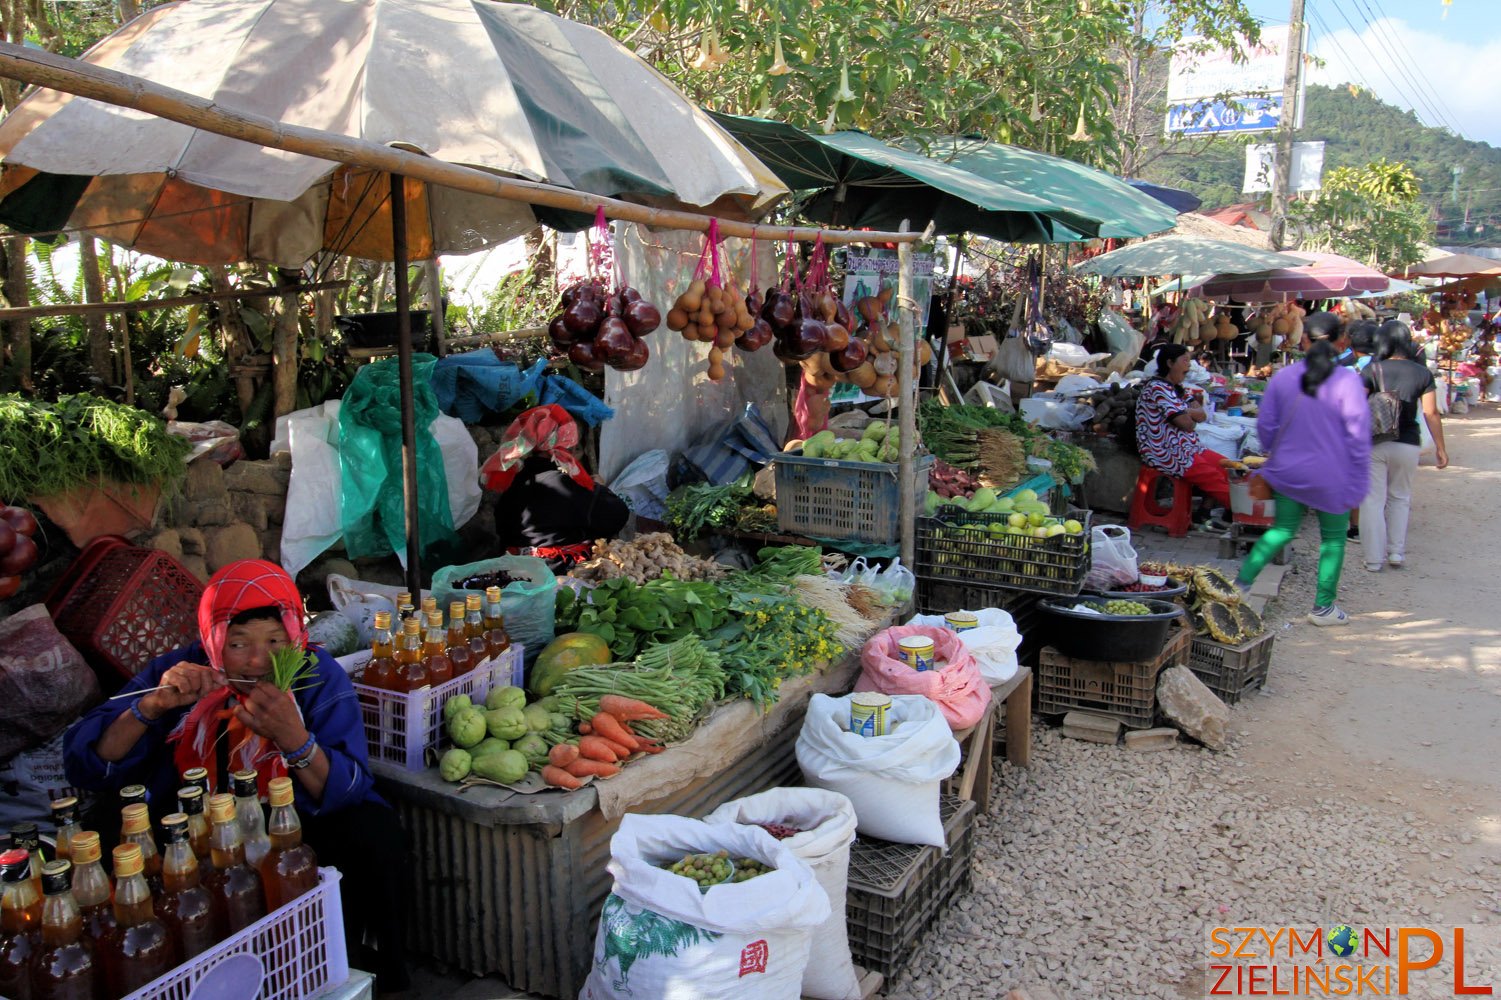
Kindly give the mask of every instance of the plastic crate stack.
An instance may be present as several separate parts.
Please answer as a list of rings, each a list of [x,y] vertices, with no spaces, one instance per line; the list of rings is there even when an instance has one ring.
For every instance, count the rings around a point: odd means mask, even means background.
[[[1142,662],[1097,661],[1067,657],[1050,647],[1042,648],[1036,673],[1037,710],[1040,715],[1058,715],[1079,711],[1116,718],[1131,730],[1153,728],[1157,715],[1156,683],[1161,671],[1172,666],[1189,665],[1192,630],[1180,624],[1176,625],[1158,657]]]
[[[806,536],[887,545],[897,542],[900,536],[900,495],[897,464],[806,458],[798,454],[781,453],[775,457],[775,484],[779,531]],[[920,509],[934,460],[931,455],[917,456],[914,490],[916,508]]]
[[[1267,678],[1271,661],[1274,637],[1273,633],[1269,632],[1241,644],[1230,646],[1202,636],[1194,636],[1189,654],[1188,667],[1227,705],[1235,705],[1246,695],[1263,687]]]
[[[1009,515],[1001,513],[973,513],[954,510],[916,519],[916,575],[919,580],[953,583],[992,591],[1013,590],[1060,596],[1074,596],[1079,593],[1092,562],[1089,541],[1091,511],[1071,510],[1067,515],[1081,524],[1082,532],[1042,538],[1006,532]]]

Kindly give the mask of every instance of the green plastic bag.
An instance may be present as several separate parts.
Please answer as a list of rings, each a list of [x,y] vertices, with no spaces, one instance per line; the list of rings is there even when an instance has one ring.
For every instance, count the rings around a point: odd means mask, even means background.
[[[444,609],[451,601],[462,601],[469,593],[484,593],[480,590],[470,591],[456,586],[459,582],[473,576],[504,571],[515,579],[502,589],[501,607],[506,629],[513,642],[524,643],[527,661],[531,661],[555,636],[557,578],[544,560],[529,556],[509,555],[463,565],[443,567],[434,574],[430,592]]]
[[[390,358],[361,367],[344,397],[339,413],[342,484],[341,516],[345,547],[350,558],[380,557],[406,551],[398,359]],[[453,528],[442,452],[429,427],[439,413],[429,376],[437,358],[420,353],[413,356],[420,551],[425,556],[436,547],[451,549],[459,542]]]

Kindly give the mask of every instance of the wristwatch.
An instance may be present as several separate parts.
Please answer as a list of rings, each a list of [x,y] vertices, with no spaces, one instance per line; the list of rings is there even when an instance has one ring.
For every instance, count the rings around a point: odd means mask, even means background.
[[[288,767],[294,769],[302,769],[311,765],[314,754],[317,748],[316,742],[312,747],[298,759],[286,761]]]
[[[307,768],[311,763],[312,758],[317,746],[314,735],[309,734],[307,741],[301,746],[290,753],[283,753],[282,757],[287,767],[295,769]]]

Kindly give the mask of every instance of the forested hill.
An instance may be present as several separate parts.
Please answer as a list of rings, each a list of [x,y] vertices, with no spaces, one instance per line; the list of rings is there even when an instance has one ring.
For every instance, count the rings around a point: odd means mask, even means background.
[[[1326,141],[1325,167],[1358,166],[1381,158],[1407,163],[1420,177],[1424,200],[1435,209],[1439,244],[1501,245],[1501,149],[1479,142],[1464,140],[1443,129],[1426,126],[1413,115],[1362,91],[1352,95],[1347,87],[1308,86],[1303,128],[1297,139]],[[1239,193],[1244,172],[1243,141],[1221,140],[1204,150],[1202,143],[1195,144],[1193,153],[1177,152],[1161,157],[1146,172],[1154,180],[1187,188],[1205,199],[1206,208],[1251,199]],[[1456,202],[1453,167],[1461,167]],[[1254,141],[1267,141],[1268,137],[1259,136]]]

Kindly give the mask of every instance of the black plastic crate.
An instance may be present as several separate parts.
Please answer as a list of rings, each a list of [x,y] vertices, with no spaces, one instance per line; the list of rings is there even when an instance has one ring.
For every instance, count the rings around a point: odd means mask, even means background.
[[[1235,705],[1245,695],[1263,687],[1268,676],[1275,634],[1269,632],[1236,646],[1223,644],[1204,636],[1195,636],[1190,647],[1188,666],[1226,705]]]
[[[1168,667],[1188,664],[1191,629],[1177,624],[1158,657],[1142,662],[1086,660],[1064,656],[1051,647],[1042,648],[1036,673],[1038,714],[1057,715],[1077,710],[1116,718],[1130,728],[1152,728],[1156,718],[1156,684],[1160,672]]]
[[[899,844],[858,836],[851,848],[846,908],[848,939],[855,963],[890,977],[906,965],[921,937],[945,904],[970,881],[975,841],[976,803],[945,795],[940,797],[940,813],[944,823],[946,850],[924,845]]]
[[[957,512],[916,519],[915,575],[937,581],[1004,588],[1062,596],[1077,596],[1090,567],[1090,511],[1070,510],[1067,515],[1082,524],[1081,534],[1062,534],[1047,538],[1005,533],[1010,515]]]

